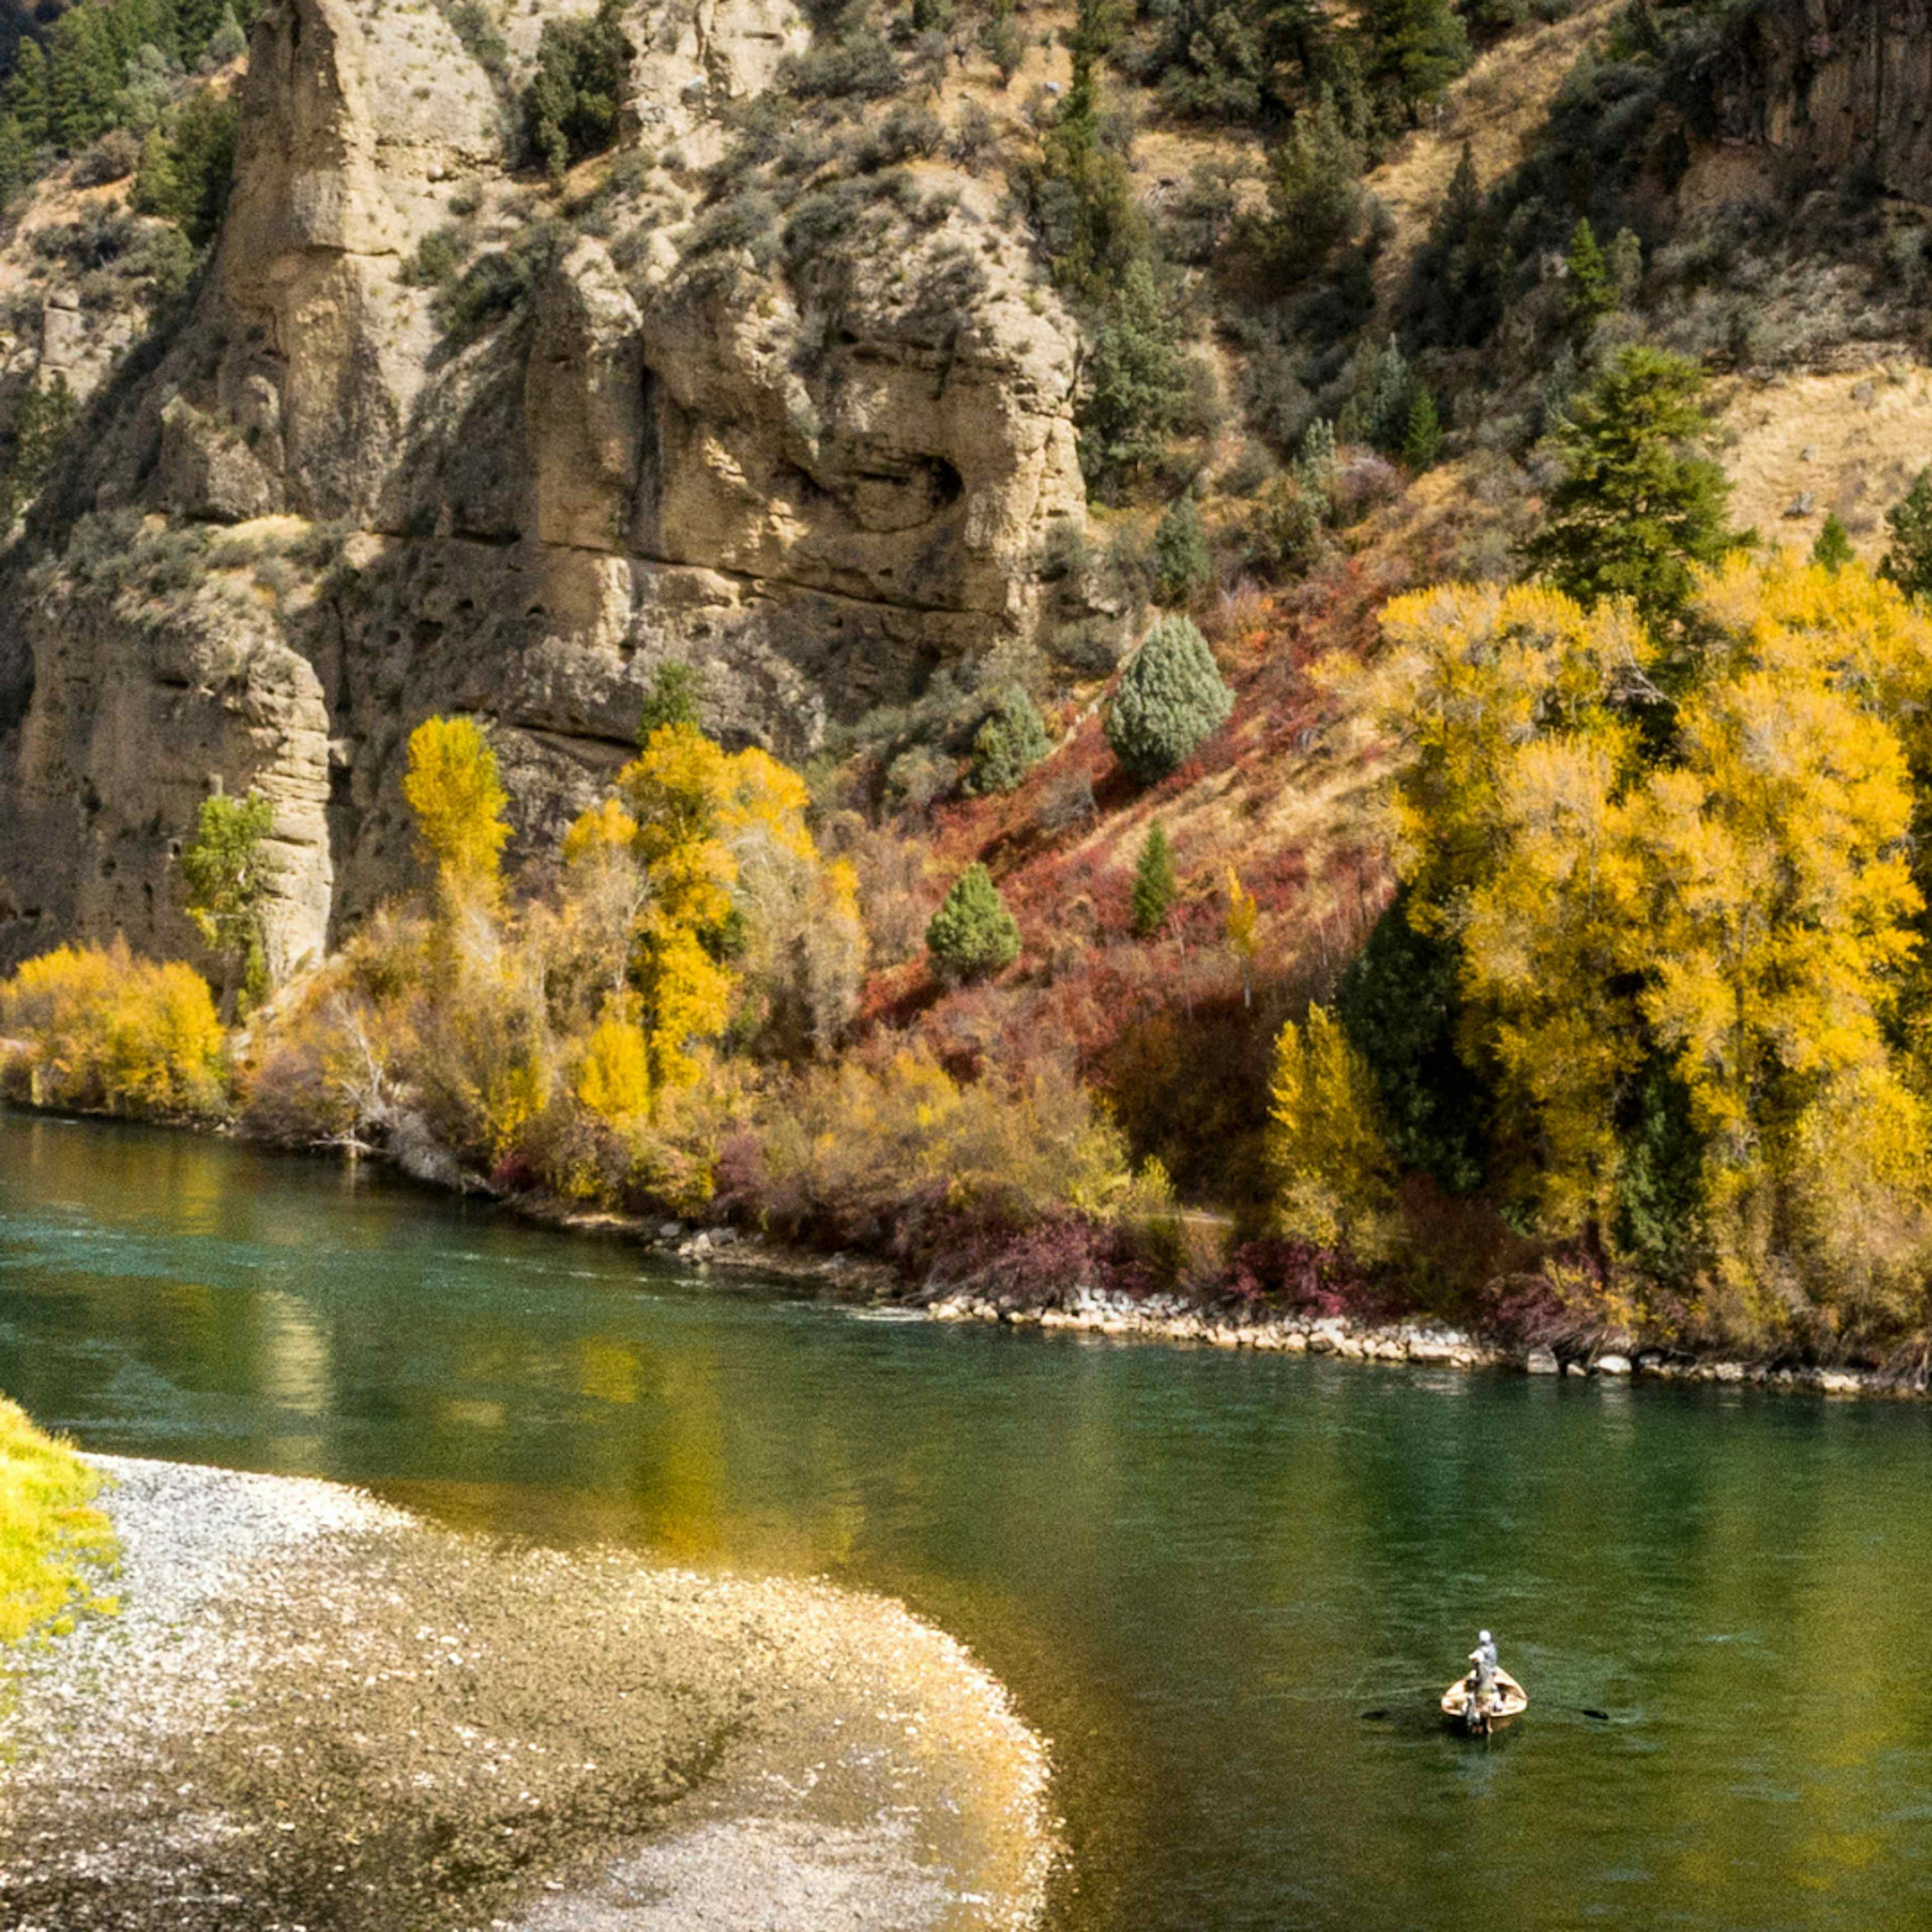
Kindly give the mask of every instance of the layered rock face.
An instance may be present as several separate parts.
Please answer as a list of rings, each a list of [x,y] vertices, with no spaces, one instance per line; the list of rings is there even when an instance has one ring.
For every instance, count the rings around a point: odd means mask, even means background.
[[[64,500],[152,542],[158,520],[223,527],[230,560],[295,526],[332,526],[332,565],[279,562],[267,587],[186,598],[46,570],[8,614],[0,670],[0,953],[17,956],[75,930],[193,956],[172,864],[208,782],[271,794],[284,859],[274,949],[286,965],[399,883],[409,852],[399,783],[406,734],[432,711],[470,710],[493,720],[526,838],[556,832],[622,759],[657,665],[674,658],[704,667],[720,730],[799,754],[834,720],[914,695],[938,665],[1033,633],[1042,610],[1034,561],[1051,526],[1084,514],[1071,418],[1076,336],[985,184],[936,166],[926,173],[942,197],[878,244],[778,266],[770,250],[713,250],[692,268],[706,166],[725,151],[720,108],[763,88],[808,36],[801,16],[772,0],[681,0],[629,16],[628,154],[595,223],[548,218],[535,185],[513,179],[513,110],[436,12],[338,0],[274,0],[252,39],[233,202],[195,316],[152,376],[97,417]],[[440,297],[410,271],[425,236],[462,237]],[[526,59],[540,22],[513,20]],[[76,540],[51,519],[50,547]]]
[[[1730,22],[1712,72],[1712,99],[1720,132],[1725,139],[1760,146],[1825,174],[1843,176],[1861,170],[1894,194],[1932,201],[1932,8],[1923,0],[1764,0]]]

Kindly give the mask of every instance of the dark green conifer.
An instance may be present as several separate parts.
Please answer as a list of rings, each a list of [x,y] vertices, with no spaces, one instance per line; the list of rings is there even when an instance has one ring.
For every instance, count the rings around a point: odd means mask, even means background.
[[[1742,540],[1727,523],[1730,484],[1720,466],[1705,453],[1712,428],[1703,402],[1704,375],[1695,362],[1644,344],[1623,348],[1577,398],[1555,436],[1564,472],[1548,496],[1548,521],[1527,548],[1531,565],[1560,589],[1588,605],[1612,596],[1629,597],[1648,622],[1668,626],[1678,616],[1690,591],[1694,566],[1714,563]]]
[[[1811,549],[1811,562],[1834,574],[1845,565],[1852,561],[1855,554],[1844,526],[1834,511],[1828,514]]]
[[[1198,509],[1192,497],[1183,497],[1170,507],[1156,527],[1153,541],[1154,593],[1157,603],[1171,606],[1186,604],[1213,582],[1213,562]]]
[[[1418,384],[1413,392],[1401,453],[1403,460],[1413,470],[1419,472],[1432,466],[1439,451],[1442,434],[1438,412],[1432,394],[1426,386]]]
[[[983,864],[974,863],[962,873],[928,924],[926,940],[932,962],[944,976],[953,980],[970,980],[1001,970],[1017,958],[1021,946],[1018,927]]]
[[[1880,574],[1897,584],[1908,596],[1921,599],[1932,598],[1932,467],[1920,470],[1905,496],[1885,515],[1892,539],[1880,567]]]
[[[1137,937],[1149,938],[1159,931],[1178,894],[1178,884],[1171,847],[1161,824],[1157,820],[1150,825],[1140,852],[1133,883],[1131,900],[1133,929]]]

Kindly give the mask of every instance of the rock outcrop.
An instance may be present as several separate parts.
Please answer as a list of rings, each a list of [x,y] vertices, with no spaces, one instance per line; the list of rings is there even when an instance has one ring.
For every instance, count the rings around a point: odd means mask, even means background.
[[[1825,177],[1864,174],[1896,194],[1932,202],[1932,8],[1923,0],[1762,0],[1729,22],[1712,69],[1711,100],[1718,133],[1725,140],[1759,146]]]
[[[55,554],[107,518],[129,544],[192,524],[277,532],[287,518],[332,532],[326,568],[278,538],[269,587],[253,602],[70,580],[14,602],[0,656],[0,825],[32,832],[4,840],[0,957],[75,930],[192,956],[170,866],[207,784],[269,792],[286,859],[275,931],[284,962],[325,945],[334,926],[398,885],[410,847],[399,798],[402,746],[422,716],[460,708],[491,720],[527,838],[556,830],[622,758],[656,667],[673,658],[704,665],[721,730],[800,754],[833,721],[914,696],[938,666],[1033,634],[1042,615],[1035,562],[1049,528],[1084,514],[1072,424],[1076,335],[988,186],[938,164],[902,171],[901,197],[868,207],[854,238],[788,256],[770,245],[706,248],[701,164],[724,151],[722,106],[763,89],[809,38],[803,16],[780,0],[679,0],[630,15],[629,152],[572,188],[600,211],[579,232],[515,167],[512,106],[437,12],[356,0],[273,0],[251,43],[234,194],[216,262],[192,317],[147,380],[104,400],[40,533]],[[455,262],[433,278],[418,256],[430,237]],[[516,21],[526,62],[540,22]]]

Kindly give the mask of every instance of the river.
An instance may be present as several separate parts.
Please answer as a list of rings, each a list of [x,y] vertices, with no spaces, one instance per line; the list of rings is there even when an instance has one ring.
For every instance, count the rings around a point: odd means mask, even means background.
[[[385,1176],[178,1134],[0,1114],[0,1388],[89,1448],[342,1479],[453,1524],[558,1541],[614,1541],[694,1566],[813,1575],[893,1593],[970,1643],[1052,1742],[1072,1858],[1054,1904],[1054,1932],[1234,1932],[1234,1928],[1868,1928],[1932,1922],[1932,1408],[1756,1394],[1429,1370],[1011,1332],[843,1310],[648,1262],[620,1244],[543,1232]],[[1533,1697],[1529,1716],[1486,1745],[1447,1736],[1430,1709],[1484,1623]]]

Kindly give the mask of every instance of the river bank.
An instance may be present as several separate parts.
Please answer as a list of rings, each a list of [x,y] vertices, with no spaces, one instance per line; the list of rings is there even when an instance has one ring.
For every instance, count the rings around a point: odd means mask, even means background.
[[[357,1492],[320,1482],[106,1456],[102,1500],[122,1549],[121,1610],[19,1658],[16,1696],[0,1726],[0,1921],[20,1932],[251,1928],[386,1932],[430,1924],[655,1932],[709,1923],[752,1931],[811,1923],[897,1932],[1014,1932],[1036,1922],[1054,1848],[1043,1748],[960,1646],[890,1601],[823,1586],[653,1570],[616,1551],[563,1554],[443,1532]]]
[[[1830,1366],[1690,1350],[1620,1335],[1539,1346],[1418,1317],[1380,1323],[1166,1293],[1137,1297],[1074,1284],[1053,1301],[946,1292],[909,1281],[890,1264],[862,1258],[818,1255],[727,1228],[705,1229],[606,1214],[585,1214],[542,1198],[512,1198],[506,1206],[547,1226],[623,1238],[705,1272],[778,1280],[818,1288],[836,1299],[902,1304],[938,1322],[991,1323],[1012,1329],[1081,1334],[1123,1340],[1330,1356],[1346,1360],[1516,1371],[1532,1375],[1748,1385],[1795,1394],[1908,1399],[1932,1397],[1932,1376],[1906,1377],[1872,1367]]]

